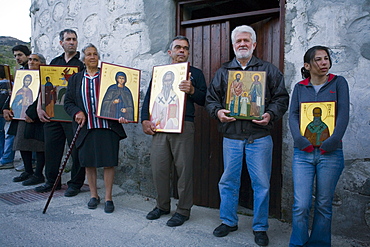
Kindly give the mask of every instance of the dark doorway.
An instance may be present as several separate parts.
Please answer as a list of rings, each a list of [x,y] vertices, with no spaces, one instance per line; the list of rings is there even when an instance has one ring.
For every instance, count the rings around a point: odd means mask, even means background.
[[[283,41],[284,27],[283,23],[285,2],[281,1],[282,7],[277,0],[254,1],[250,0],[239,0],[209,1],[191,0],[178,2],[177,13],[177,34],[183,34],[189,38],[191,49],[190,61],[192,65],[203,70],[208,85],[216,71],[223,63],[234,57],[230,39],[230,33],[235,27],[243,24],[252,26],[257,32],[257,47],[255,51],[256,56],[273,64],[283,71]],[[217,121],[210,118],[208,114],[203,107],[197,107],[195,120],[196,128],[196,140],[194,166],[194,204],[204,206],[218,208],[220,203],[218,188],[218,183],[223,171],[222,142],[222,136],[217,130]],[[270,202],[270,214],[279,218],[281,207],[281,188],[282,184],[281,169],[281,149],[282,135],[281,121],[275,127],[272,133],[274,142],[273,161],[273,168],[271,181]],[[247,170],[244,168],[240,197],[240,205],[249,208],[253,208],[253,195]]]

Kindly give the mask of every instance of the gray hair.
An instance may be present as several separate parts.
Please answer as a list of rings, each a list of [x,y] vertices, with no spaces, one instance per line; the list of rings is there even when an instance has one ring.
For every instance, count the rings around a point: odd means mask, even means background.
[[[245,33],[250,33],[251,35],[252,42],[255,43],[256,41],[256,34],[253,28],[249,26],[245,25],[241,25],[243,26],[239,26],[234,29],[231,34],[231,40],[233,45],[236,41],[236,36],[237,34],[247,32]]]
[[[34,55],[38,56],[40,63],[41,64],[46,64],[46,60],[44,56],[42,54],[38,53],[32,53],[29,55]]]
[[[91,43],[87,43],[89,44],[85,45],[85,47],[83,47],[81,51],[81,55],[80,60],[83,62],[85,58],[85,50],[88,48],[95,48],[98,54],[98,59],[100,59],[100,55],[96,46]]]
[[[188,38],[185,36],[179,35],[175,37],[174,37],[171,42],[169,46],[169,50],[172,50],[173,46],[173,42],[176,40],[185,40],[188,44],[188,45],[190,49],[190,44]]]

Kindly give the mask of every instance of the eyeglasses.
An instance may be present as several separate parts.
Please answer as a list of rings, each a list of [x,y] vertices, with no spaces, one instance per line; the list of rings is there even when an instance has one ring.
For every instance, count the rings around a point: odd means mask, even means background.
[[[189,47],[187,46],[183,46],[177,45],[173,47],[173,49],[178,50],[183,49],[188,51],[189,49]]]

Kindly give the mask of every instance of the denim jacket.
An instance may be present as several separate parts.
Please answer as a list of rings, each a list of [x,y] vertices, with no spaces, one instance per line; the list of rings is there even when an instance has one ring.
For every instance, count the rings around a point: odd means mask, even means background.
[[[331,74],[329,74],[328,80],[320,89],[317,93],[310,81],[310,77],[296,84],[292,95],[289,116],[289,125],[294,141],[294,147],[298,148],[302,150],[311,145],[307,138],[301,135],[299,127],[300,111],[300,102],[336,101],[336,115],[335,128],[333,134],[321,144],[320,149],[328,152],[336,150],[338,148],[342,148],[342,141],[341,141],[347,127],[349,120],[349,90],[347,81],[344,77]]]

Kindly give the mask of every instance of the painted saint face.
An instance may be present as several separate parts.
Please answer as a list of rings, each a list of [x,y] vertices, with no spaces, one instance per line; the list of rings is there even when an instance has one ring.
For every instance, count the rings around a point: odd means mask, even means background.
[[[27,87],[31,84],[32,80],[32,77],[28,76],[25,76],[23,80],[23,83],[24,87],[29,88]]]
[[[117,79],[118,85],[122,87],[123,87],[126,81],[124,76],[118,76]]]
[[[321,117],[322,113],[320,108],[314,108],[313,111],[313,116],[316,117]]]
[[[172,85],[174,80],[171,74],[167,73],[169,74],[165,74],[165,76],[164,76],[162,81],[164,86]]]

